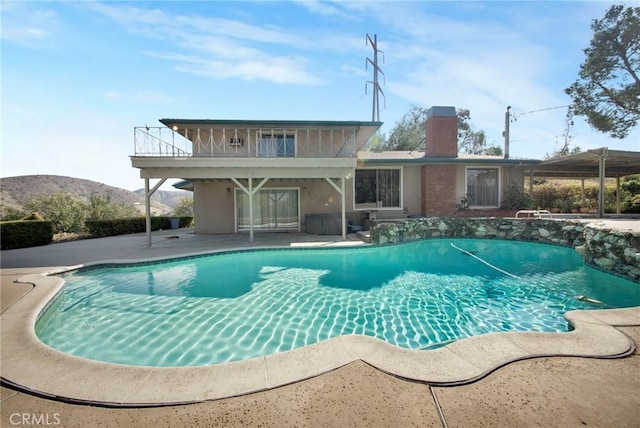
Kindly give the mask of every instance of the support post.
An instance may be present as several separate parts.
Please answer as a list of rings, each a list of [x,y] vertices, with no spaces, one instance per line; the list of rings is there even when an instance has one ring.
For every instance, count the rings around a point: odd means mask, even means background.
[[[145,213],[146,227],[145,225],[146,233],[146,246],[150,248],[152,244],[151,235],[151,217],[150,198],[151,194],[150,193],[150,187],[149,178],[145,178]]]
[[[620,177],[616,177],[616,213],[619,214],[621,213],[620,202]]]
[[[253,243],[254,239],[254,226],[253,203],[253,199],[252,178],[248,178],[248,183],[249,205],[249,210],[250,232],[250,242]]]
[[[605,170],[606,160],[608,154],[608,150],[606,147],[602,147],[599,159],[599,196],[598,217],[602,218],[604,214],[605,187],[605,178],[606,174]]]
[[[149,178],[145,178],[145,203],[146,237],[146,247],[152,247],[151,236],[151,195],[156,192],[163,183],[168,179],[165,178],[161,179],[154,187],[150,189]]]
[[[342,239],[346,241],[346,233],[347,229],[346,224],[346,211],[345,213],[346,208],[345,185],[345,178],[341,176],[341,210],[342,232]]]
[[[340,188],[334,181],[334,180],[328,177],[323,177],[341,196],[341,211],[342,233],[342,239],[346,241],[346,212],[345,185],[345,178],[341,176],[341,183]]]

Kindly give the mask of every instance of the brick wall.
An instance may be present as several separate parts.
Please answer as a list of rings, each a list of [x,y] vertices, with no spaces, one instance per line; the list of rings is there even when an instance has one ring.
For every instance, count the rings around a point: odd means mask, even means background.
[[[422,166],[422,180],[421,216],[452,216],[456,211],[456,166],[448,164],[436,165],[431,164]],[[457,157],[457,115],[454,107],[444,106],[433,106],[427,112],[425,126],[425,157],[452,158]]]
[[[456,212],[455,188],[456,182],[456,165],[424,165],[422,168],[422,181],[421,216],[453,216]]]
[[[425,157],[457,157],[458,150],[457,145],[457,115],[454,107],[442,107],[434,106],[428,110],[425,125]]]

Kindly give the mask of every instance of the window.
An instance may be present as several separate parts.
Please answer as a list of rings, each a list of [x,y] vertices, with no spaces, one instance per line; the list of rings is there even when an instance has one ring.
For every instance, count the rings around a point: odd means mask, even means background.
[[[397,168],[395,169],[362,169],[356,170],[354,184],[354,209],[380,208],[401,208],[401,170]]]
[[[254,197],[253,206],[253,210],[254,230],[299,230],[299,220],[298,189],[288,189],[264,188],[259,190]],[[241,232],[250,230],[249,195],[238,189],[236,190],[237,220],[237,230]]]
[[[467,187],[467,202],[469,206],[474,206],[481,207],[485,206],[490,207],[497,207],[499,204],[498,197],[499,189],[498,168],[468,168],[466,175],[467,179],[466,183]]]
[[[273,134],[261,134],[258,141],[258,157],[295,157],[295,135]]]

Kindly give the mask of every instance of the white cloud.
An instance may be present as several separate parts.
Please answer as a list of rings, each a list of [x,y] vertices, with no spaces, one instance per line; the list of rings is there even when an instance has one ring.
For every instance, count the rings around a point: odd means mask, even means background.
[[[40,7],[38,4],[30,4],[19,2],[3,2],[0,10],[2,22],[2,27],[0,33],[2,40],[12,42],[26,47],[37,48],[50,47],[51,39],[57,31],[59,24],[59,19],[57,14],[51,10]]]
[[[163,11],[130,6],[113,6],[100,3],[92,3],[92,9],[112,19],[129,31],[143,34],[148,37],[161,38],[178,48],[191,53],[146,52],[149,56],[173,62],[175,70],[217,79],[238,78],[253,81],[257,80],[281,84],[312,85],[320,84],[324,80],[309,70],[309,61],[300,54],[281,56],[275,55],[269,51],[276,45],[294,47],[305,43],[302,38],[272,26],[258,26],[223,18],[180,15],[174,17]]]

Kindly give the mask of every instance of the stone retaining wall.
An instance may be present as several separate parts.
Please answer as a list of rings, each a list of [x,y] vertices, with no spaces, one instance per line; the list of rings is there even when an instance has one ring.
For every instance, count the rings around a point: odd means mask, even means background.
[[[603,270],[623,276],[635,281],[640,281],[640,232],[619,231],[570,220],[495,218],[420,218],[378,224],[371,228],[370,237],[372,244],[388,244],[406,242],[430,238],[453,237],[516,240],[555,244],[574,248],[584,256],[584,261]]]

